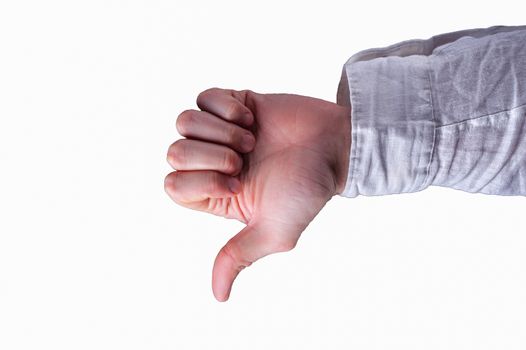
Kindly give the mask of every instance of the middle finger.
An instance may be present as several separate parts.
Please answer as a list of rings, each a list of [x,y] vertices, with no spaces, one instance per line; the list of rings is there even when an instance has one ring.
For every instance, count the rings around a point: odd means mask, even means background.
[[[252,151],[255,144],[255,138],[252,132],[233,123],[224,120],[210,113],[204,111],[190,110],[186,110],[179,115],[176,122],[176,126],[179,133],[183,136],[191,138],[223,144],[232,148],[239,152],[244,153]]]

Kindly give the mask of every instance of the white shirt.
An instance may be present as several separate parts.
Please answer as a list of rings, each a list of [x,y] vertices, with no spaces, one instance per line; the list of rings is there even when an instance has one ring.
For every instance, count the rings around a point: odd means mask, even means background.
[[[344,65],[337,95],[337,104],[351,106],[351,131],[352,138],[347,182],[341,196],[378,195],[420,191],[429,186],[444,186],[464,191],[504,195],[526,195],[526,26],[494,26],[487,28],[471,29],[437,35],[425,40],[417,39],[406,41],[382,48],[374,48],[355,53]]]

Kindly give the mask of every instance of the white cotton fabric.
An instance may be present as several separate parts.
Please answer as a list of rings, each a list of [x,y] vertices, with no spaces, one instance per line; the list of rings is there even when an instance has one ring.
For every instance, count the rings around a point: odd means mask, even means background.
[[[351,146],[347,182],[341,196],[348,197],[380,195],[421,191],[429,186],[444,186],[469,192],[504,195],[526,195],[526,26],[494,26],[486,28],[471,29],[437,35],[425,40],[419,39],[409,40],[386,47],[368,49],[351,56],[344,65],[337,95],[337,104],[351,106]]]

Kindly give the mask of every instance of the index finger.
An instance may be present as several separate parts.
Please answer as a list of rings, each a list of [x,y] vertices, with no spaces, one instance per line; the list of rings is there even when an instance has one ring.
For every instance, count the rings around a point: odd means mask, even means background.
[[[197,104],[200,109],[216,115],[225,120],[238,124],[238,125],[248,127],[254,122],[254,117],[250,109],[245,105],[247,90],[238,91],[229,89],[211,88],[200,93],[197,98]]]

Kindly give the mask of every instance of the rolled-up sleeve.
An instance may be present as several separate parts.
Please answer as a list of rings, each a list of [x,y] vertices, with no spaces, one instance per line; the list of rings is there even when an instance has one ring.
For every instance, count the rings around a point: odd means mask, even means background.
[[[337,95],[337,104],[351,106],[351,144],[349,165],[346,184],[341,196],[348,197],[380,195],[421,191],[431,185],[443,186],[470,192],[506,195],[526,195],[526,26],[495,26],[486,28],[471,29],[437,35],[425,40],[419,39],[409,40],[386,47],[364,50],[350,57],[343,68]]]

